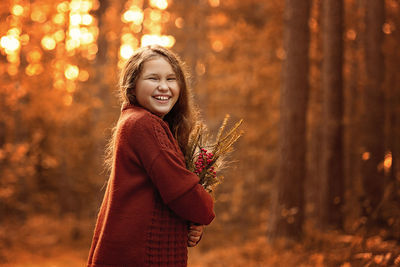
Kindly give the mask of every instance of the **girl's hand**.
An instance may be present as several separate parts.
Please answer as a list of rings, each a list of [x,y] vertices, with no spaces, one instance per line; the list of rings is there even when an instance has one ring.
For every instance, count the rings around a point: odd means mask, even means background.
[[[204,227],[203,225],[199,225],[192,223],[191,222],[189,226],[188,241],[188,247],[193,247],[197,245],[200,240],[203,233],[203,229]]]

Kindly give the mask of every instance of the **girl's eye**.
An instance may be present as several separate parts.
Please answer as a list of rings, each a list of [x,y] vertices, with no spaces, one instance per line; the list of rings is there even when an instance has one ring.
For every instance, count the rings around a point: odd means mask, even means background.
[[[155,77],[150,77],[147,79],[153,80],[157,80],[157,78]]]
[[[177,79],[175,77],[171,77],[171,78],[166,79],[169,81],[175,81]]]

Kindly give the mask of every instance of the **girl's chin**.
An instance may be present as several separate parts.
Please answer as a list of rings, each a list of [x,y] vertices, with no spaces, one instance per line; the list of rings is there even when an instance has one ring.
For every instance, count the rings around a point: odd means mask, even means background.
[[[158,116],[162,118],[166,115],[168,114],[171,109],[155,109],[151,112]]]

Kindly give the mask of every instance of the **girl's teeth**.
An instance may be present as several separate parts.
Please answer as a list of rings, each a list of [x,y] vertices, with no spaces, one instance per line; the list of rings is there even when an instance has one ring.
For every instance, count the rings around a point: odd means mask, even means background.
[[[169,98],[170,97],[162,96],[156,96],[158,97],[154,97],[158,100],[168,100]]]

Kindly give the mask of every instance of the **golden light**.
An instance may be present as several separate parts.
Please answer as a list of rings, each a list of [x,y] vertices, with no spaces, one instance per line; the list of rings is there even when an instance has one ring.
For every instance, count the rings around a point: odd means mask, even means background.
[[[346,33],[346,37],[350,40],[354,41],[356,39],[357,35],[356,31],[352,29],[349,29]]]
[[[210,6],[214,7],[218,7],[220,5],[220,1],[218,0],[209,0],[209,2]]]
[[[144,46],[157,44],[165,47],[170,48],[175,44],[175,39],[173,36],[169,36],[149,35],[143,35],[141,39],[141,44],[142,48]]]
[[[365,161],[369,159],[370,159],[370,153],[368,152],[364,152],[362,155],[362,159]]]
[[[53,82],[53,87],[59,90],[61,90],[65,87],[65,83],[64,80],[60,79],[57,79],[57,80]]]
[[[128,43],[135,39],[137,39],[133,36],[134,35],[130,33],[126,33],[122,35],[121,39],[122,43]]]
[[[13,28],[12,28],[7,31],[7,35],[14,36],[16,37],[20,35],[21,33],[21,29],[15,27]]]
[[[89,44],[93,42],[94,41],[94,37],[92,33],[88,32],[86,32],[82,34],[81,37],[81,43],[84,44]]]
[[[180,17],[176,19],[175,22],[175,26],[180,29],[183,28],[184,22],[183,18]]]
[[[62,25],[65,23],[65,18],[64,14],[61,14],[60,13],[56,14],[53,18],[53,21],[55,24]]]
[[[63,68],[65,64],[65,62],[61,60],[53,60],[52,63],[51,63],[54,68],[58,70],[63,70]],[[60,72],[55,72],[54,74],[58,76],[59,79],[63,78],[61,77],[63,76],[58,73]]]
[[[67,88],[65,88],[67,92],[72,93],[76,91],[76,84],[72,82],[67,82],[66,87]]]
[[[88,51],[89,55],[94,55],[98,52],[98,48],[97,44],[90,44],[87,51]]]
[[[78,79],[79,81],[84,82],[88,80],[89,79],[89,75],[88,71],[84,70],[82,70],[79,72]]]
[[[175,38],[172,36],[162,36],[161,39],[161,45],[168,48],[174,47],[173,46],[175,43]]]
[[[70,51],[80,46],[80,41],[75,39],[70,39],[72,40],[68,40],[66,43],[66,50],[69,51]]]
[[[40,23],[44,23],[46,20],[46,14],[39,9],[34,9],[36,10],[32,11],[31,16],[32,21],[38,22]]]
[[[9,65],[7,68],[7,73],[11,76],[13,76],[17,74],[18,72],[18,67],[15,65]]]
[[[64,97],[64,103],[66,106],[70,106],[72,103],[73,99],[71,95],[68,95]]]
[[[92,16],[88,14],[84,14],[82,17],[81,22],[83,25],[89,25],[93,22],[93,18]]]
[[[97,37],[99,33],[99,28],[97,26],[93,26],[89,28],[88,27],[89,31],[93,34],[93,36]]]
[[[166,23],[170,21],[170,13],[166,11],[165,10],[162,14],[161,21],[162,23]]]
[[[63,2],[57,5],[57,11],[61,13],[64,13],[69,11],[69,3],[66,1]]]
[[[205,74],[206,68],[204,64],[200,62],[197,62],[196,67],[196,73],[200,76],[201,76]]]
[[[79,14],[74,13],[76,14],[71,14],[70,17],[70,25],[74,26],[78,26],[81,23],[82,19],[81,15]]]
[[[79,12],[81,8],[81,4],[80,0],[72,0],[69,4],[69,9],[73,12]]]
[[[74,80],[78,77],[79,73],[79,69],[78,66],[74,65],[67,65],[67,66],[64,73],[65,77],[70,80]]]
[[[123,44],[122,46],[121,44],[120,51],[120,55],[123,59],[127,59],[131,57],[133,55],[134,51],[133,47],[131,45],[127,44]]]
[[[133,34],[129,33],[127,33],[122,35],[121,40],[123,44],[130,44],[132,47],[137,48],[139,46],[139,42],[137,38],[135,38]]]
[[[391,34],[393,30],[391,29],[394,28],[390,23],[384,23],[382,27],[382,31],[386,34]]]
[[[275,53],[278,59],[284,60],[286,58],[286,54],[285,50],[281,47],[279,48],[275,51]]]
[[[127,10],[122,16],[122,21],[126,23],[128,22],[132,22],[137,25],[140,25],[143,21],[144,16],[140,9],[129,9],[131,10]]]
[[[15,5],[13,6],[11,11],[13,15],[18,16],[22,15],[24,11],[24,8],[20,5]]]
[[[69,36],[73,39],[77,39],[76,40],[80,39],[81,35],[81,31],[80,28],[70,28],[69,32]]]
[[[48,36],[44,36],[41,41],[41,43],[42,47],[46,50],[53,50],[56,46],[56,42],[52,37]]]
[[[27,61],[30,63],[35,63],[40,62],[41,58],[42,58],[42,54],[39,49],[35,49],[31,51],[27,54],[26,58],[27,56]]]
[[[131,31],[134,33],[140,33],[142,30],[142,25],[131,24],[130,27]]]
[[[153,10],[150,12],[150,16],[151,20],[155,21],[156,22],[160,21],[162,17],[162,13],[158,10]]]
[[[43,72],[44,69],[42,65],[37,63],[33,63],[35,64],[30,64],[25,68],[25,72],[28,76],[32,76],[37,75]]]
[[[155,7],[162,10],[166,9],[168,6],[168,1],[166,0],[150,0],[150,5],[153,7]]]
[[[162,27],[159,23],[158,25],[153,23],[151,24],[152,26],[150,28],[151,33],[154,35],[161,35],[162,29]]]
[[[30,38],[28,34],[24,34],[20,36],[20,41],[22,45],[27,45],[29,42]]]
[[[52,31],[53,29],[53,25],[52,27],[51,23],[45,23],[42,27],[42,32],[46,33]]]
[[[214,41],[212,44],[212,48],[215,52],[219,52],[223,50],[224,47],[222,42],[218,40]]]
[[[0,44],[5,50],[6,48],[6,53],[11,53],[18,50],[20,47],[20,43],[18,39],[16,37],[12,36],[3,36],[0,40]]]
[[[65,34],[64,30],[59,30],[53,34],[53,38],[57,41],[55,42],[60,42],[64,40],[65,38]]]
[[[85,13],[89,12],[92,8],[93,6],[92,1],[82,0],[80,3],[80,12]]]
[[[7,61],[11,63],[18,64],[20,63],[19,53],[10,53],[12,54],[7,54]]]
[[[384,160],[384,165],[385,169],[390,169],[392,165],[392,153],[390,152],[386,154]]]

